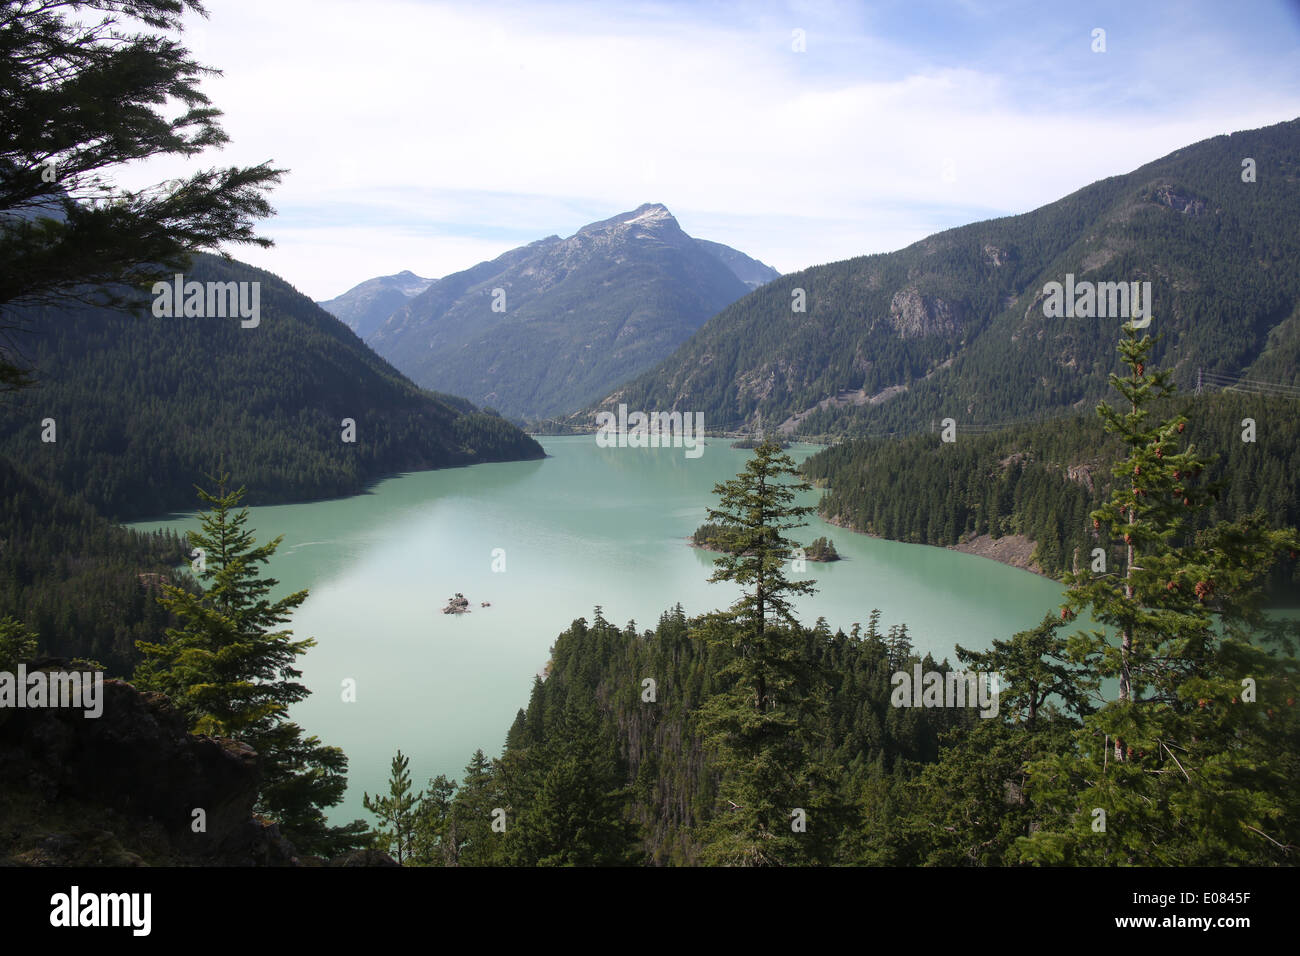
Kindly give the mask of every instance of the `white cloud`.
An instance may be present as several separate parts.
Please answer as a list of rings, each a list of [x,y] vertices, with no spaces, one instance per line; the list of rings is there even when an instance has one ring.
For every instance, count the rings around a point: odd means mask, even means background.
[[[443,276],[522,243],[653,201],[667,203],[691,234],[731,244],[786,271],[867,252],[888,251],[947,225],[1034,208],[1105,176],[1123,172],[1208,135],[1281,121],[1296,113],[1295,99],[1257,89],[1246,109],[1229,93],[1154,113],[1136,104],[1109,109],[1086,99],[1088,82],[1077,80],[1082,112],[1039,109],[1012,72],[915,61],[915,69],[881,71],[880,62],[908,63],[908,53],[871,38],[810,28],[807,54],[790,51],[790,22],[770,13],[757,21],[682,19],[652,5],[611,12],[584,5],[455,6],[388,0],[360,4],[333,0],[227,0],[186,33],[198,53],[226,73],[206,86],[233,141],[224,152],[202,157],[203,164],[251,164],[270,159],[292,171],[271,198],[283,214],[262,228],[278,245],[269,251],[231,249],[233,254],[281,274],[314,298],[328,297],[369,276],[410,268],[425,275]],[[180,171],[176,163],[150,163],[124,180],[138,184]],[[860,70],[843,67],[855,49],[873,57]],[[944,161],[951,157],[955,178],[943,180]]]

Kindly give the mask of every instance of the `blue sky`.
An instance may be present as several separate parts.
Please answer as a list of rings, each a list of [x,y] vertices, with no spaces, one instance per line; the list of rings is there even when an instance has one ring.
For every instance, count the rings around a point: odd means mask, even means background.
[[[1300,10],[1293,0],[1097,3],[1016,2],[744,3],[438,3],[421,0],[211,0],[208,19],[192,19],[185,38],[202,61],[224,71],[205,85],[233,142],[194,161],[149,161],[122,175],[124,185],[141,185],[199,166],[272,161],[292,170],[271,197],[278,214],[260,230],[277,243],[270,251],[231,247],[232,254],[280,274],[315,299],[331,297],[372,276],[408,269],[426,276],[443,276],[549,234],[569,235],[582,225],[649,202],[663,202],[691,235],[727,243],[785,272],[857,255],[894,250],[945,227],[1030,210],[1105,176],[1122,173],[1199,139],[1300,117]],[[1092,51],[1097,28],[1105,30],[1105,52]]]

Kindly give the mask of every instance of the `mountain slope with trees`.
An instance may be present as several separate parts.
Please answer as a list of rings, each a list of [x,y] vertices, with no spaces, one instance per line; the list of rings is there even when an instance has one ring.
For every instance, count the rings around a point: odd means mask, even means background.
[[[181,576],[173,569],[188,561],[189,546],[172,533],[127,530],[99,516],[89,504],[29,476],[0,457],[0,619],[11,615],[35,635],[37,653],[53,657],[91,659],[104,665],[109,676],[128,677],[137,657],[135,641],[159,638],[171,618],[155,599],[163,583],[181,584]]]
[[[260,282],[260,323],[244,329],[239,318],[154,317],[147,297],[126,310],[45,307],[28,314],[22,346],[40,384],[0,406],[0,451],[35,476],[85,498],[105,515],[126,519],[192,508],[194,483],[222,468],[242,476],[252,505],[356,494],[372,481],[392,472],[542,457],[541,446],[500,417],[480,412],[465,400],[421,391],[363,345],[345,326],[273,274],[217,257],[199,256],[184,274],[187,281]],[[355,442],[345,442],[346,418],[355,423]],[[46,441],[46,419],[53,419],[53,441]]]
[[[1289,385],[1300,384],[1296,360],[1300,301],[1300,119],[1265,128],[1219,136],[1188,146],[1125,175],[1104,179],[1033,212],[952,228],[893,253],[860,257],[783,276],[724,309],[656,368],[618,388],[576,419],[590,423],[592,411],[625,402],[633,409],[702,411],[710,429],[771,428],[803,435],[911,433],[949,416],[961,424],[995,424],[1088,409],[1106,396],[1108,374],[1118,367],[1110,344],[1123,318],[1046,318],[1043,288],[1072,274],[1081,282],[1151,282],[1153,331],[1163,336],[1151,354],[1184,385],[1195,381],[1198,368],[1230,375],[1250,373]],[[1245,181],[1244,160],[1253,160],[1253,181]]]

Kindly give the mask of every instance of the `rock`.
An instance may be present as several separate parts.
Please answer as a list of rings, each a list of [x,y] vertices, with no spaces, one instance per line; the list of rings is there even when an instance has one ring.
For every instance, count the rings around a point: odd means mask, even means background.
[[[442,613],[447,614],[454,614],[469,613],[469,601],[458,591],[453,598],[449,599],[447,605],[443,608]]]
[[[953,336],[960,332],[963,322],[962,307],[957,303],[952,303],[935,296],[923,296],[914,286],[897,291],[891,302],[889,321],[903,339],[934,335]]]
[[[235,740],[188,734],[184,719],[165,695],[140,691],[126,681],[111,679],[103,681],[103,711],[99,718],[86,718],[82,710],[64,708],[0,709],[0,801],[25,810],[50,827],[48,835],[22,831],[0,835],[0,858],[80,865],[117,865],[141,861],[141,853],[159,862],[226,865],[287,865],[295,853],[276,827],[259,821],[252,815],[259,784],[258,756],[250,747]],[[206,831],[195,834],[191,827],[196,809],[204,810]],[[66,661],[36,662],[53,669],[71,669]],[[55,821],[79,823],[72,829]]]

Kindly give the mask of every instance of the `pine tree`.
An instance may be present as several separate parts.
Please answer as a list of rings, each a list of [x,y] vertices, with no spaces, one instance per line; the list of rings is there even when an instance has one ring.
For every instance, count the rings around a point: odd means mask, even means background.
[[[19,663],[31,660],[37,652],[38,637],[26,624],[11,616],[0,617],[0,671],[14,671]]]
[[[392,851],[398,864],[403,864],[411,857],[418,816],[417,809],[423,798],[423,792],[411,794],[411,782],[408,768],[409,760],[399,749],[392,760],[388,796],[376,796],[372,799],[368,793],[363,793],[363,804],[366,809],[378,817],[381,825],[380,836],[386,847]]]
[[[457,783],[443,775],[439,775],[429,781],[424,797],[417,808],[412,845],[412,863],[428,866],[442,866],[453,865],[456,861],[456,849],[454,831],[452,825],[452,806],[457,787]]]
[[[201,531],[187,533],[204,591],[201,595],[164,582],[159,602],[180,620],[180,627],[169,629],[164,644],[139,643],[143,658],[135,673],[135,681],[147,689],[163,691],[190,718],[194,732],[245,738],[267,730],[286,715],[288,707],[311,692],[296,680],[301,674],[292,663],[316,642],[311,638],[293,641],[289,630],[276,630],[308,596],[304,589],[271,603],[267,596],[280,582],[261,575],[260,565],[268,564],[283,538],[258,547],[252,531],[245,527],[249,517],[246,507],[237,511],[245,490],[227,491],[228,476],[219,477],[215,495],[199,487],[198,496],[210,508],[201,515]]]
[[[797,627],[787,595],[815,594],[814,581],[790,581],[782,570],[796,543],[784,537],[782,532],[807,525],[803,518],[815,511],[815,507],[793,505],[796,493],[811,490],[811,486],[800,478],[792,460],[773,441],[761,443],[737,479],[714,486],[722,507],[708,510],[709,518],[719,522],[726,532],[718,539],[725,553],[717,558],[710,582],[733,581],[747,590],[725,616],[737,624],[741,639],[738,656],[738,685],[752,692],[752,707],[758,714],[767,710],[789,680],[792,657],[788,650],[768,643],[769,634],[778,635],[770,620]]]
[[[634,833],[624,813],[629,794],[625,771],[611,745],[611,739],[602,735],[599,720],[590,697],[581,704],[569,697],[561,719],[545,743],[530,748],[512,778],[511,805],[521,807],[515,825],[508,830],[506,858],[513,865],[538,866],[564,866],[621,865],[630,863]]]
[[[913,646],[908,635],[908,628],[905,622],[890,626],[885,643],[888,650],[888,662],[891,670],[896,672],[905,668],[912,655]],[[874,628],[875,621],[872,622]]]
[[[158,602],[175,615],[179,626],[167,629],[165,643],[136,642],[143,656],[132,680],[141,688],[164,692],[187,718],[194,733],[235,737],[257,750],[262,781],[256,809],[279,822],[286,837],[302,852],[330,855],[363,845],[366,828],[360,820],[343,826],[327,826],[322,809],[340,803],[346,786],[347,758],[339,748],[325,746],[287,719],[288,708],[311,692],[296,680],[302,673],[292,665],[315,641],[292,639],[292,631],[280,628],[308,595],[304,589],[272,602],[268,595],[280,582],[262,575],[260,566],[268,563],[283,538],[259,547],[247,526],[248,510],[239,506],[245,490],[227,491],[227,476],[220,477],[215,495],[198,488],[199,498],[211,507],[201,516],[201,531],[187,533],[202,584],[207,586],[200,594],[163,582]]]
[[[127,162],[154,156],[192,156],[229,141],[217,122],[221,116],[198,87],[202,77],[220,72],[200,65],[171,33],[180,34],[186,10],[207,16],[201,4],[192,0],[91,0],[75,4],[54,4],[31,0],[9,0],[0,6],[0,34],[3,38],[3,124],[0,128],[0,301],[0,314],[9,307],[85,301],[124,302],[113,290],[115,283],[143,284],[184,265],[190,252],[235,243],[270,246],[270,240],[253,235],[252,222],[272,214],[264,194],[284,173],[265,163],[256,167],[199,170],[185,178],[134,191],[115,187],[112,172]],[[0,356],[0,391],[32,385],[30,372]],[[178,107],[174,116],[163,113],[167,102]]]
[[[782,568],[795,546],[782,532],[805,525],[803,518],[815,509],[793,504],[796,493],[810,489],[775,441],[760,444],[738,478],[715,486],[722,507],[708,511],[727,531],[712,581],[734,581],[747,590],[728,612],[706,619],[703,636],[731,655],[717,677],[727,689],[709,698],[700,711],[700,725],[722,772],[721,800],[708,843],[706,860],[720,864],[762,865],[797,862],[811,849],[795,828],[798,815],[810,813],[815,788],[801,718],[816,712],[822,703],[818,681],[808,666],[802,631],[791,610],[788,595],[814,593],[813,581],[788,581]]]
[[[980,652],[967,650],[959,645],[955,647],[957,657],[967,667],[982,674],[998,674],[999,715],[1033,730],[1044,707],[1051,701],[1061,703],[1070,714],[1081,717],[1093,712],[1092,697],[1096,692],[1100,682],[1087,668],[1070,657],[1067,639],[1058,634],[1066,623],[1048,614],[1035,628],[1018,633],[1008,641],[993,640],[991,650]]]
[[[1074,749],[1037,763],[1029,790],[1047,817],[1040,831],[1018,843],[1024,859],[1046,862],[1215,865],[1264,862],[1282,858],[1296,839],[1296,824],[1288,822],[1289,786],[1270,762],[1270,722],[1297,723],[1282,702],[1295,699],[1296,661],[1264,652],[1258,641],[1266,627],[1260,609],[1260,582],[1280,553],[1297,545],[1294,529],[1269,530],[1261,514],[1245,516],[1194,535],[1187,529],[1195,510],[1207,507],[1217,490],[1193,485],[1206,464],[1193,447],[1180,447],[1187,419],[1180,415],[1149,426],[1146,405],[1169,389],[1167,372],[1149,373],[1145,360],[1153,342],[1128,327],[1118,349],[1130,374],[1110,378],[1129,406],[1123,414],[1103,404],[1097,412],[1129,448],[1129,456],[1113,468],[1119,481],[1109,501],[1091,514],[1095,530],[1124,535],[1123,562],[1110,572],[1071,574],[1063,620],[1087,608],[1094,619],[1115,629],[1117,640],[1098,630],[1071,640],[1072,657],[1093,665],[1096,676],[1118,680],[1118,698],[1085,718]],[[1257,703],[1247,704],[1243,682],[1257,689]]]
[[[452,843],[455,849],[456,865],[475,866],[488,866],[502,864],[504,857],[504,834],[508,832],[511,822],[510,811],[496,769],[481,750],[476,750],[465,770],[461,786],[454,797],[451,813]]]

